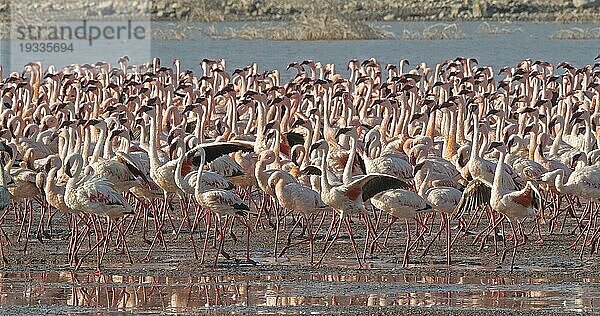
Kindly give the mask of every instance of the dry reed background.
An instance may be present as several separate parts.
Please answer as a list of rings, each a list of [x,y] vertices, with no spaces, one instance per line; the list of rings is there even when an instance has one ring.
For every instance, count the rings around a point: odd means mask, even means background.
[[[432,25],[404,29],[398,34],[391,31],[384,25],[376,25],[368,22],[333,16],[300,14],[289,22],[256,22],[234,27],[226,27],[220,31],[214,24],[203,29],[189,25],[169,23],[153,29],[153,40],[182,40],[203,35],[213,39],[271,40],[278,41],[308,41],[331,40],[373,40],[377,39],[428,40],[462,40],[467,36],[460,23],[436,23]],[[549,40],[600,40],[600,27],[567,27],[548,35]],[[492,36],[525,32],[521,27],[510,25],[510,23],[497,23],[481,22],[472,36]]]
[[[558,31],[550,36],[551,39],[564,40],[600,40],[600,27],[583,28],[581,27],[571,27]]]
[[[348,18],[315,12],[305,14],[300,14],[292,18],[292,20],[276,26],[246,25],[240,28],[230,28],[226,29],[223,35],[226,38],[234,38],[251,40],[256,39],[279,40],[314,41],[323,40],[352,40],[375,39],[390,39],[395,38],[393,34],[384,30],[383,28],[373,26],[364,21],[354,20]]]

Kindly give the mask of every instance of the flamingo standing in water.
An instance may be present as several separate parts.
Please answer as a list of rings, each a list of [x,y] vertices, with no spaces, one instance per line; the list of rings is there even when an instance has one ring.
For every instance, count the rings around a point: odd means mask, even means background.
[[[447,264],[451,265],[451,246],[452,242],[451,237],[450,216],[460,201],[462,195],[461,191],[453,187],[443,185],[436,185],[444,180],[435,180],[430,182],[433,172],[432,173],[431,161],[426,160],[415,167],[415,171],[425,169],[426,174],[425,178],[421,184],[418,194],[425,199],[428,205],[436,212],[440,213],[441,217],[441,224],[440,229],[436,235],[431,241],[424,252],[425,255],[431,245],[440,235],[443,229],[445,229],[447,242],[446,247]],[[432,183],[437,182],[435,186]]]
[[[334,245],[328,238],[338,233],[343,224],[352,236],[350,218],[359,213],[367,228],[365,245],[376,246],[382,211],[376,213],[376,225],[369,224],[373,214],[364,199],[390,214],[410,220],[430,207],[443,217],[438,235],[430,240],[430,246],[448,225],[447,215],[456,203],[458,183],[468,184],[456,209],[456,215],[483,201],[491,201],[497,211],[479,212],[480,218],[489,217],[492,223],[475,238],[491,233],[509,217],[520,247],[524,234],[520,224],[530,199],[534,199],[535,184],[546,167],[548,191],[562,193],[571,205],[561,208],[558,200],[547,208],[576,217],[579,234],[574,242],[597,248],[596,197],[568,189],[576,184],[594,187],[595,179],[582,173],[597,161],[600,141],[598,63],[578,69],[563,61],[556,68],[547,62],[525,60],[516,67],[500,69],[507,76],[497,81],[490,67],[475,68],[476,60],[461,57],[429,67],[424,62],[409,70],[405,63],[387,67],[387,79],[376,59],[350,61],[350,79],[336,72],[335,67],[310,60],[289,66],[298,70],[298,76],[283,84],[277,71],[260,71],[255,63],[228,75],[224,61],[203,60],[201,76],[175,62],[173,69],[161,66],[158,58],[147,64],[129,66],[126,59],[120,60],[119,70],[104,62],[44,69],[40,63],[28,63],[23,74],[14,72],[1,81],[0,138],[9,140],[2,145],[13,150],[5,166],[5,186],[12,178],[17,185],[6,186],[16,202],[0,218],[5,230],[14,210],[21,236],[29,220],[41,214],[32,207],[39,200],[43,214],[47,204],[65,212],[77,212],[77,219],[71,221],[76,236],[68,251],[78,255],[87,235],[81,233],[94,229],[100,262],[109,244],[110,234],[97,230],[98,218],[107,212],[116,219],[131,208],[107,202],[97,209],[72,209],[64,199],[82,190],[78,184],[129,195],[128,190],[149,201],[135,203],[136,215],[126,230],[118,235],[118,247],[134,234],[138,218],[142,220],[142,239],[147,229],[148,211],[152,209],[155,236],[148,254],[157,240],[166,248],[172,241],[162,235],[165,219],[179,233],[186,223],[193,234],[195,225],[216,223],[215,249],[238,220],[247,225],[247,205],[256,205],[255,184],[275,198],[277,225],[286,226],[289,213],[278,216],[281,206],[301,213],[288,236],[288,244],[276,257],[291,248],[290,236],[298,225],[314,230],[301,242],[311,242],[326,216],[315,230],[311,222],[314,215],[330,207],[335,210],[324,245],[325,253]],[[40,171],[57,152],[63,165],[74,152],[82,155],[82,172],[67,189],[61,185],[66,169]],[[201,143],[208,168],[220,174],[218,187],[208,177],[206,170],[192,171],[200,159],[199,150],[185,152]],[[499,144],[487,145],[502,139],[509,145],[501,175],[494,160]],[[235,188],[244,193],[243,203],[230,197],[236,208],[218,199],[231,196],[215,191]],[[188,211],[199,181],[202,202],[191,222]],[[183,217],[171,217],[172,197],[180,195]],[[252,142],[225,154],[219,148],[232,140]],[[575,195],[589,202],[583,215],[577,217]],[[309,190],[306,173],[299,177],[297,170],[310,170],[320,176],[311,178],[314,191]],[[506,200],[491,195],[496,176],[504,183],[495,187],[494,195],[506,193]],[[393,177],[416,185],[409,191]],[[361,148],[358,131],[368,130]],[[367,246],[361,260],[351,238],[359,263],[365,260]],[[579,182],[569,181],[574,168]],[[153,185],[152,191],[142,192],[142,186]],[[306,193],[306,199],[299,199],[294,192]],[[523,205],[511,211],[509,202]],[[316,143],[318,158],[309,148]],[[121,227],[111,219],[112,231]],[[82,261],[71,258],[70,263],[76,266]],[[1,244],[11,240],[0,235]],[[96,176],[83,176],[94,170]],[[144,172],[139,175],[132,165]],[[423,169],[413,176],[413,169]]]
[[[368,213],[363,203],[377,194],[384,191],[401,187],[408,188],[408,185],[399,179],[387,175],[379,174],[373,174],[361,176],[350,182],[334,187],[330,182],[327,175],[328,165],[327,159],[329,148],[328,144],[325,140],[321,140],[312,146],[311,150],[319,149],[323,151],[321,162],[321,194],[323,202],[333,208],[339,215],[338,227],[335,232],[333,239],[326,247],[316,266],[320,265],[328,251],[338,238],[342,222],[344,223],[350,238],[359,266],[363,266],[357,249],[349,219],[353,215],[361,215],[367,226],[367,234],[372,234]],[[352,166],[355,153],[351,150],[347,164]],[[328,232],[328,236],[330,235],[332,226]]]
[[[12,182],[10,175],[7,175],[4,170],[4,158],[3,154],[8,153],[11,158],[14,154],[12,148],[8,147],[4,141],[0,141],[0,211],[4,211],[10,204],[12,199],[12,196],[8,189],[8,185]],[[5,257],[3,244],[2,239],[5,238],[8,240],[8,238],[0,225],[0,256],[5,266],[8,261],[6,257]]]
[[[53,207],[58,211],[62,213],[71,215],[71,232],[69,244],[69,261],[72,265],[76,258],[71,256],[74,252],[73,247],[77,245],[78,233],[79,228],[78,225],[79,222],[77,216],[84,216],[82,212],[74,210],[68,207],[65,201],[65,185],[57,185],[57,173],[60,168],[54,167],[49,170],[47,174],[40,172],[38,176],[44,184],[43,190],[49,205]]]
[[[261,212],[263,211],[267,212],[266,207],[266,202],[269,197],[276,198],[274,190],[274,186],[268,183],[271,175],[277,172],[282,172],[279,176],[284,183],[293,183],[298,181],[290,174],[277,169],[266,169],[266,166],[275,162],[276,160],[276,155],[274,151],[270,150],[260,152],[258,160],[255,166],[255,178],[256,178],[258,187],[264,192],[263,203],[261,203],[261,210],[259,210],[259,222],[258,220],[255,226],[256,228],[259,224]],[[274,256],[278,255],[277,251],[278,247],[279,233],[279,218],[277,218],[277,224],[273,224],[271,221],[270,214],[266,213],[269,226],[270,226],[275,228],[274,251]],[[276,216],[278,216],[278,212],[276,211]]]
[[[570,194],[584,200],[588,200],[587,209],[581,217],[585,217],[589,213],[589,221],[585,230],[581,232],[577,239],[572,245],[574,247],[579,239],[584,235],[583,244],[580,254],[580,259],[583,255],[583,251],[587,242],[592,243],[598,238],[598,232],[594,233],[592,237],[588,239],[591,227],[597,215],[593,210],[593,203],[600,203],[600,165],[584,166],[574,171],[568,178],[566,182],[564,180],[564,170],[560,169],[548,172],[542,177],[542,181],[547,183],[553,185],[560,194]]]
[[[114,230],[113,222],[118,219],[126,215],[133,214],[133,210],[124,198],[115,190],[114,185],[104,178],[94,175],[82,176],[83,164],[83,158],[81,154],[77,153],[73,153],[67,159],[65,166],[65,172],[70,178],[67,183],[65,189],[65,203],[70,209],[82,212],[85,212],[106,217],[107,221],[106,233],[90,251],[103,245],[104,249],[98,252],[97,267],[99,269],[110,242],[110,238],[113,228]],[[130,262],[131,258],[122,227],[116,224],[119,233]],[[79,267],[85,256],[80,259],[76,266]],[[71,168],[75,165],[75,173]]]
[[[409,260],[409,252],[411,248],[412,234],[411,236],[409,220],[415,219],[418,213],[429,210],[431,210],[431,206],[421,197],[416,193],[407,189],[400,189],[398,188],[379,193],[372,197],[371,201],[374,206],[382,210],[393,217],[392,221],[384,231],[383,233],[390,229],[392,224],[399,218],[404,219],[405,221],[407,232],[407,237],[405,250],[403,258],[403,267],[408,266]],[[374,242],[378,239],[376,238]]]
[[[216,173],[208,171],[189,171],[191,166],[198,163],[199,155],[194,156],[195,150],[182,155],[175,161],[176,163],[174,178],[177,185],[181,190],[187,194],[194,195],[197,182],[199,178],[203,189],[224,190],[232,190],[236,187],[222,176]],[[239,144],[229,143],[214,143],[212,144],[205,144],[198,146],[203,148],[204,152],[208,151],[211,159],[243,148]],[[195,254],[197,258],[196,246],[193,237],[194,230],[201,212],[197,212],[190,229],[192,245],[195,250]],[[185,168],[186,174],[182,174]]]
[[[210,218],[213,214],[216,215],[215,228],[218,232],[219,243],[216,257],[213,266],[217,265],[219,256],[223,251],[223,247],[225,236],[225,232],[228,226],[231,218],[231,225],[233,225],[233,218],[247,218],[251,212],[249,206],[236,194],[227,190],[207,188],[202,186],[202,181],[196,181],[194,196],[196,200],[204,209],[208,211],[207,224],[207,230],[202,253],[201,262],[203,262],[208,239],[208,234],[210,227]],[[193,158],[199,158],[200,161],[198,169],[197,179],[202,179],[203,170],[206,160],[206,153],[203,146],[198,146],[186,153]],[[246,258],[248,262],[252,262],[250,258],[249,249],[249,244],[250,228],[248,222],[244,220],[247,230],[247,241]],[[182,161],[183,155],[180,159]]]
[[[517,247],[525,244],[526,240],[522,225],[522,219],[529,217],[535,217],[541,204],[539,192],[535,186],[529,180],[523,189],[519,190],[515,190],[504,187],[504,162],[506,154],[506,148],[504,144],[500,142],[493,142],[490,146],[491,149],[497,149],[500,153],[500,157],[496,166],[493,183],[489,183],[483,178],[477,178],[473,180],[465,190],[457,207],[462,212],[469,205],[475,205],[481,202],[488,202],[494,211],[498,212],[507,218],[513,234],[513,241],[512,256],[510,270],[514,270],[514,263]],[[488,229],[491,233],[501,221]],[[503,262],[508,248],[506,248],[502,257]],[[517,228],[514,227],[513,221],[516,221]]]
[[[281,171],[276,171],[268,178],[268,184],[272,187],[277,199],[282,207],[300,213],[304,222],[304,227],[306,228],[308,235],[306,239],[309,243],[309,252],[311,259],[311,265],[313,262],[313,251],[314,235],[312,229],[312,220],[308,219],[314,219],[314,213],[321,212],[329,208],[323,201],[319,193],[296,182],[290,182],[286,180],[287,174]],[[288,245],[282,251],[281,256],[290,245],[288,239]],[[291,235],[294,229],[289,233]]]

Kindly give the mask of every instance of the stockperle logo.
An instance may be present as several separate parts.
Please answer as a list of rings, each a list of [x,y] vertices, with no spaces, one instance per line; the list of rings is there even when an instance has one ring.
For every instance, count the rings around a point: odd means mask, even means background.
[[[70,12],[63,9],[66,3],[71,2],[62,0],[49,0],[43,15],[37,12],[37,6],[24,0],[10,5],[11,18],[10,22],[9,49],[4,49],[3,53],[9,55],[7,67],[14,71],[20,71],[23,66],[29,63],[38,61],[47,66],[52,65],[59,68],[74,64],[82,64],[117,60],[122,56],[127,55],[132,63],[142,63],[151,59],[151,20],[148,11],[149,1],[137,1],[136,9],[129,12],[120,12],[128,7],[124,5],[111,7],[109,15],[103,15],[106,9],[101,9],[92,4],[84,10]],[[3,63],[8,59],[3,55]]]

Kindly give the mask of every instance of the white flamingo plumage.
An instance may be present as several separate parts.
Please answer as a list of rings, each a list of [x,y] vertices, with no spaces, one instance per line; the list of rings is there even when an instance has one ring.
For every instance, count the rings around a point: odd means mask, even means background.
[[[67,159],[65,163],[65,172],[70,178],[67,183],[65,189],[65,203],[69,208],[73,210],[106,217],[107,219],[107,230],[105,235],[98,242],[95,247],[99,247],[103,243],[104,249],[99,255],[97,263],[99,269],[107,248],[110,241],[110,237],[113,227],[113,221],[125,215],[133,214],[133,209],[129,204],[116,190],[113,184],[108,181],[104,178],[91,174],[86,176],[82,175],[83,165],[83,157],[78,153],[73,153]],[[119,227],[119,233],[123,240],[124,246],[131,262],[131,260],[123,232]],[[74,164],[76,168],[74,173],[72,170]]]

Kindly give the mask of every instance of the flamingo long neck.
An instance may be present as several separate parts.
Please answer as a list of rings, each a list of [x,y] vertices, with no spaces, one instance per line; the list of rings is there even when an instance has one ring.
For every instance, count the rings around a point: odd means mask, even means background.
[[[331,188],[331,184],[329,182],[328,175],[327,177],[328,168],[327,161],[329,153],[329,149],[327,146],[324,150],[323,155],[321,162],[321,192],[323,193],[327,193],[329,192]]]
[[[564,132],[568,135],[572,135],[573,133],[573,129],[577,122],[572,120],[573,115],[572,110],[572,103],[570,102],[570,98],[567,98],[563,100],[564,104],[565,115],[564,116]]]
[[[535,158],[535,153],[537,145],[537,121],[533,131],[530,132],[530,139],[528,151],[528,157],[530,160],[534,160]]]
[[[105,124],[101,124],[99,128],[100,131],[98,139],[96,144],[94,150],[91,161],[91,163],[97,162],[99,158],[104,146],[104,143],[106,139],[107,127]]]
[[[148,147],[147,141],[146,138],[146,124],[142,122],[142,123],[138,125],[140,129],[139,146],[140,148],[144,148],[147,149]]]
[[[247,90],[247,83],[246,78],[244,74],[243,73],[240,77],[241,85],[240,89],[240,93],[243,95]]]
[[[81,177],[81,174],[83,170],[83,158],[80,154],[76,154],[73,159],[74,160],[73,164],[74,164],[76,168],[72,178],[71,179],[71,180],[76,181]]]
[[[56,176],[58,169],[59,168],[53,167],[48,173],[45,184],[44,188],[44,192],[48,195],[49,192],[55,192],[56,190]]]
[[[450,122],[449,133],[447,137],[445,142],[446,146],[444,153],[444,158],[448,160],[455,156],[457,152],[456,143],[457,120],[457,116],[452,109],[449,113],[449,118]]]
[[[10,173],[10,171],[16,160],[16,155],[13,155],[13,156],[9,161],[4,167],[4,170]],[[13,147],[13,152],[16,152],[16,147]]]
[[[487,150],[489,143],[489,137],[488,133],[484,133],[486,132],[482,133],[482,143],[479,149],[479,152],[478,157],[481,158],[483,157]]]
[[[582,86],[583,88],[588,87],[589,77],[587,72],[580,75],[582,76],[581,80],[581,84],[579,88],[580,90]]]
[[[214,109],[214,103],[212,95],[208,95],[207,98],[207,103],[203,118],[204,118],[202,128],[202,139],[200,140],[204,140],[204,129],[208,126],[210,126],[210,122],[211,114],[213,113]]]
[[[478,156],[479,152],[478,140],[479,136],[479,122],[477,113],[475,113],[476,111],[473,114],[473,122],[474,126],[472,140],[472,146],[470,155],[470,159],[471,161],[475,161],[475,160],[480,157]]]
[[[14,138],[15,140],[19,140],[21,138],[23,127],[23,122],[20,116],[15,116],[13,120],[14,120],[15,124],[17,124],[16,128],[14,128],[14,134],[13,132]],[[9,124],[9,128],[13,129],[12,128],[12,124]]]
[[[32,67],[31,70],[29,84],[32,88],[35,86],[36,79],[37,75],[36,77],[35,67]]]
[[[352,171],[355,158],[356,154],[356,139],[354,135],[350,136],[350,150],[349,154],[343,173],[343,183],[346,184],[350,183],[352,180]]]
[[[162,121],[161,119],[162,125],[160,126],[170,127],[178,125],[181,119],[181,116],[175,106],[169,106],[165,111],[164,115],[162,117]],[[168,125],[171,124],[173,125]]]
[[[320,138],[319,131],[321,131],[321,121],[319,117],[317,117],[314,124],[311,124],[310,126],[311,131],[313,131],[312,136],[312,143],[316,143]],[[313,128],[314,125],[314,130]],[[323,132],[324,134],[324,129]]]
[[[259,185],[268,185],[267,182],[267,175],[264,171],[266,170],[266,166],[274,162],[274,156],[273,159],[262,159],[257,162],[255,169],[255,174],[257,181]]]
[[[330,144],[334,145],[338,143],[333,139],[334,133],[333,129],[331,125],[331,117],[332,115],[330,106],[331,101],[329,96],[329,92],[326,90],[323,95],[323,131],[324,137]]]
[[[374,159],[380,156],[381,155],[382,147],[382,143],[378,140],[376,140],[373,144],[373,146],[368,154],[368,159]]]
[[[430,115],[429,115],[426,127],[426,132],[425,136],[429,137],[432,139],[434,138],[435,130],[435,126],[436,116],[437,111],[431,111]]]
[[[249,115],[247,124],[245,128],[244,133],[246,135],[250,135],[252,134],[251,130],[255,120],[255,112],[254,107],[249,107],[248,109],[248,113]]]
[[[425,177],[419,186],[418,195],[425,199],[426,198],[427,188],[428,184],[432,177],[431,172],[428,168],[425,172],[426,172],[426,176]]]
[[[404,74],[404,72],[405,60],[401,60],[399,64],[399,73],[400,75]]]
[[[157,140],[160,140],[162,134],[163,128],[162,119],[164,114],[163,113],[163,107],[162,103],[156,105],[156,124],[155,129],[156,127]],[[168,108],[169,104],[168,92],[164,91],[166,92],[163,92],[163,97],[166,93],[167,102],[166,100],[166,108],[167,106]]]
[[[500,152],[500,156],[496,166],[493,183],[492,190],[496,190],[496,192],[501,193],[503,189],[503,165],[505,160],[506,154],[505,150],[501,150]]]
[[[205,128],[207,121],[208,123],[210,118],[209,105],[206,105],[206,109],[203,108],[202,114],[203,115],[199,116],[200,120],[200,128],[199,133],[197,137],[201,144],[206,142],[205,141]]]
[[[205,162],[205,153],[203,149],[198,149],[200,150],[201,158],[200,156],[201,161],[200,165],[198,168],[198,172],[196,178],[195,190],[194,192],[197,200],[200,201],[199,197],[205,190],[201,187],[202,182],[201,180],[204,166]]]
[[[66,157],[68,156],[68,151],[69,133],[70,132],[68,128],[64,130],[65,135],[64,136],[60,135],[58,140],[59,156],[61,160],[62,161],[66,161]]]
[[[392,117],[392,107],[387,105],[383,107],[383,118],[380,127],[381,138],[383,142],[386,142],[386,138],[388,134],[389,130],[388,128],[390,124]],[[393,130],[395,128],[392,128],[392,132]]]
[[[90,155],[91,139],[91,130],[89,129],[85,129],[84,132],[84,139],[82,153],[85,162],[86,161],[87,161]]]
[[[230,111],[230,122],[229,124],[231,128],[232,134],[237,135],[239,135],[238,128],[238,114],[237,110],[235,97],[231,96],[229,97]]]
[[[585,129],[584,144],[583,151],[587,153],[588,153],[592,150],[593,142],[592,128],[590,124],[590,120],[586,119],[585,121],[584,119]]]
[[[402,135],[405,139],[409,137],[408,129],[410,120],[413,115],[415,112],[413,108],[408,104],[408,102],[406,94],[404,94],[401,100],[403,108],[401,112],[402,113],[400,117],[402,120],[401,125],[399,125],[396,135]]]
[[[266,118],[266,111],[265,107],[262,102],[255,101],[257,102],[256,107],[256,132],[255,151],[259,152],[262,148],[258,146],[260,146],[264,143],[265,133],[264,135],[264,130]]]
[[[307,166],[310,162],[310,155],[307,154],[309,151],[312,144],[313,132],[312,127],[307,128],[307,135],[305,139],[304,146],[304,150],[305,154],[302,159],[303,160],[299,161],[301,166]]]
[[[541,81],[541,85],[542,85],[541,89],[541,93],[540,98],[542,99],[546,99],[547,89],[547,81],[545,75],[545,68],[543,71],[544,77]]]
[[[308,155],[306,153],[306,149],[305,151],[304,147],[300,146],[301,147],[297,147],[296,151],[298,156],[297,155],[296,164],[299,166],[306,166],[305,162]],[[297,144],[296,146],[298,146]]]
[[[281,164],[281,159],[280,155],[281,151],[281,135],[279,130],[275,129],[275,140],[273,150],[275,154],[275,158],[274,167],[276,168],[280,168]]]
[[[458,104],[458,110],[456,120],[457,140],[460,144],[465,142],[464,126],[464,122],[463,118],[464,114],[464,109],[462,99]]]
[[[5,170],[5,166],[3,165],[3,161],[4,160],[0,159],[0,187],[4,188],[5,190],[7,187],[5,177],[5,173],[4,175]]]
[[[281,120],[279,123],[279,129],[281,133],[284,133],[288,131],[289,121],[288,123],[290,116],[290,108],[287,104],[283,106],[283,109],[285,109],[285,112],[281,119]]]
[[[429,127],[429,116],[425,119],[427,120],[420,121],[418,121],[422,123],[422,128],[420,129],[420,133],[417,135],[419,136],[423,137],[421,138],[427,137],[427,134],[429,130],[428,125]],[[416,134],[415,137],[417,136]]]
[[[552,155],[556,155],[563,140],[564,128],[564,121],[560,119],[559,124],[559,130],[557,133],[556,137],[553,142],[550,149],[550,152]]]
[[[155,117],[151,117],[150,120],[150,138],[149,149],[150,149],[148,153],[150,162],[150,165],[151,169],[155,169],[159,167],[160,166],[160,162],[158,158],[157,143],[157,121],[156,123],[157,118]]]
[[[366,117],[367,116],[367,112],[371,104],[372,97],[373,91],[373,84],[368,84],[367,87],[363,107],[360,109],[359,116],[362,119]]]
[[[183,189],[184,187],[184,183],[182,173],[182,169],[183,161],[185,158],[185,153],[181,152],[181,157],[178,158],[175,170],[174,177],[175,182],[177,186],[185,192]],[[198,182],[199,178],[197,178]]]
[[[108,139],[104,141],[103,156],[106,159],[108,159],[114,156],[113,144],[113,140],[112,139]]]
[[[555,186],[558,191],[559,192],[563,194],[568,193],[572,190],[568,190],[571,188],[565,186],[563,181],[564,175],[562,169],[559,169],[555,178],[554,181]]]
[[[600,126],[597,126],[596,128],[595,135],[595,139],[596,147],[599,148],[600,148]]]
[[[504,118],[500,116],[499,116],[497,121],[496,123],[496,127],[495,140],[497,140],[502,139],[504,124]]]
[[[80,153],[81,151],[82,144],[81,140],[82,138],[80,134],[82,133],[82,131],[80,127],[76,127],[78,128],[75,128],[73,133],[74,139],[73,149],[72,153]]]
[[[274,191],[275,191],[276,196],[282,196],[283,189],[286,184],[283,178],[279,177],[276,180]]]
[[[366,153],[365,158],[369,159],[373,159],[378,158],[383,148],[384,147],[382,142],[381,139],[382,134],[375,132],[369,149],[369,152]]]

